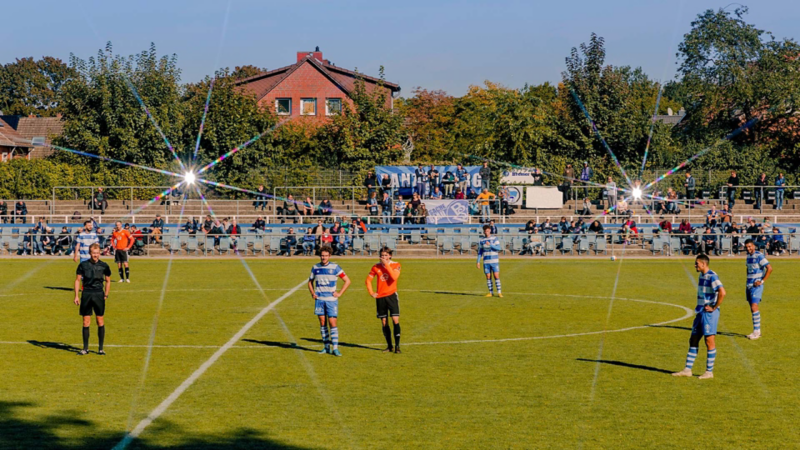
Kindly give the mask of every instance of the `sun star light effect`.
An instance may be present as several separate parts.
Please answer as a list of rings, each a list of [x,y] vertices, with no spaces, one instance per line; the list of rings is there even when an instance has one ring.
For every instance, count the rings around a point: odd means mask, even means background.
[[[196,175],[191,171],[186,171],[188,172],[184,173],[183,178],[186,183],[186,184],[191,185],[195,182],[196,178]]]

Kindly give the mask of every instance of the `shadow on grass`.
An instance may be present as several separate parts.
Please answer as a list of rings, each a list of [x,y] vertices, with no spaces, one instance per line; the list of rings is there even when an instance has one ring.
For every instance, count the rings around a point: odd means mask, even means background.
[[[667,374],[671,374],[673,371],[648,366],[635,364],[612,360],[598,360],[581,358],[577,358],[578,361],[598,363],[624,367],[648,371]]]
[[[21,409],[37,407],[34,403],[22,402],[0,402],[0,449],[61,449],[65,450],[80,449],[111,449],[124,438],[124,432],[102,432],[97,429],[99,425],[82,417],[81,411],[65,411],[35,419],[20,417],[35,415]],[[157,436],[162,432],[180,436],[178,443],[168,446],[154,442],[152,437],[134,440],[128,448],[135,449],[150,449],[163,448],[181,450],[195,449],[210,450],[237,449],[267,449],[304,450],[308,448],[289,445],[273,439],[261,432],[251,429],[238,429],[219,435],[204,435],[193,432],[183,432],[180,427],[173,423],[160,419],[149,429],[149,434]],[[80,437],[62,438],[65,430]]]
[[[306,347],[299,346],[295,343],[280,342],[274,341],[266,341],[250,339],[244,339],[241,341],[248,342],[263,345],[271,347],[275,347],[296,350],[301,350],[311,352],[317,352],[318,350],[313,349]]]
[[[341,347],[356,348],[370,350],[380,351],[382,349],[362,345],[344,342],[340,341],[338,345]],[[320,339],[306,338],[302,338],[302,340],[319,344],[323,344],[323,341]]]
[[[44,286],[45,289],[53,290],[66,291],[70,291],[70,292],[74,290],[74,288],[66,287],[48,286]]]
[[[445,295],[462,296],[479,297],[483,296],[482,294],[470,293],[463,292],[441,291],[426,290],[422,290],[419,292],[424,293],[438,294]]]
[[[668,328],[681,330],[692,331],[692,327],[685,327],[666,325],[649,325],[649,327],[658,328]],[[748,338],[745,334],[729,332],[718,331],[717,333],[718,335],[743,338]]]
[[[80,351],[81,349],[68,344],[62,343],[31,340],[26,341],[33,345],[41,348],[45,348],[73,352],[75,353]]]

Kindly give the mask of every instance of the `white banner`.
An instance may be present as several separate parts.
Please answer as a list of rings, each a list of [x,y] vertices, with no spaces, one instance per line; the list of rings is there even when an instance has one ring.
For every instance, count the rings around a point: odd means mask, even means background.
[[[534,184],[533,173],[533,169],[516,168],[509,170],[503,170],[500,182],[501,185],[508,184],[516,184],[529,185]]]
[[[556,187],[526,187],[526,193],[525,204],[526,208],[559,209],[563,206],[563,193]]]
[[[425,204],[428,214],[427,224],[437,224],[464,223],[468,222],[469,204],[468,200],[425,200],[421,203]]]

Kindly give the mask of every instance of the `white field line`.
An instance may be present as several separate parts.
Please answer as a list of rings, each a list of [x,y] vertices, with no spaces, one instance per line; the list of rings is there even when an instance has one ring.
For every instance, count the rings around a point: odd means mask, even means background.
[[[684,310],[686,314],[678,318],[652,324],[628,327],[614,330],[605,330],[575,333],[557,335],[477,340],[436,341],[424,342],[407,342],[402,345],[448,345],[471,344],[483,344],[551,339],[566,338],[600,334],[624,332],[661,326],[685,320],[694,316],[694,310],[684,306],[670,303],[638,299],[622,298],[616,298],[616,300],[675,307]],[[508,295],[534,295],[597,299],[606,299],[610,297],[560,294],[520,293],[513,293],[509,292]],[[221,348],[217,345],[153,345],[152,348],[186,348],[190,349]],[[147,348],[149,345],[139,344],[106,344],[105,347],[120,348]],[[270,349],[274,347],[260,345],[232,345],[228,348],[245,349]],[[31,342],[23,341],[0,341],[0,345],[31,345]],[[374,347],[385,347],[385,343],[376,343],[356,344],[361,346]],[[83,344],[63,344],[77,347]]]
[[[237,342],[262,318],[284,300],[292,295],[298,290],[307,285],[307,279],[302,282],[268,305],[264,308],[246,324],[225,344],[221,347],[193,373],[144,419],[119,442],[114,448],[121,450],[127,447],[130,442],[137,437],[155,420],[162,414],[201,376],[224,354]]]

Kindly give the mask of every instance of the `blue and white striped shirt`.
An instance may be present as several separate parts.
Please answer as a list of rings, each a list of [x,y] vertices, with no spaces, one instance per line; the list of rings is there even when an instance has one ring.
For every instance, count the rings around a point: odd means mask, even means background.
[[[335,301],[338,299],[333,295],[336,291],[337,278],[344,278],[345,274],[339,265],[330,261],[326,266],[319,263],[313,266],[309,279],[309,281],[315,282],[315,292],[318,301]]]
[[[478,247],[478,256],[477,261],[479,262],[482,256],[484,264],[493,264],[499,263],[499,251],[501,251],[501,246],[499,240],[496,236],[490,236],[489,238],[484,237],[480,239]]]
[[[765,276],[765,269],[769,264],[769,262],[761,252],[755,251],[752,255],[748,255],[746,259],[747,276],[746,287],[752,287],[755,281],[760,280]]]
[[[718,292],[723,286],[717,274],[710,269],[706,274],[701,274],[698,281],[697,300],[697,309],[698,313],[705,305],[713,305],[717,302]]]
[[[80,245],[79,250],[79,258],[81,262],[85,261],[90,259],[90,246],[95,243],[100,243],[96,233],[94,231],[90,232],[86,232],[85,230],[80,232],[76,238],[76,242]]]

